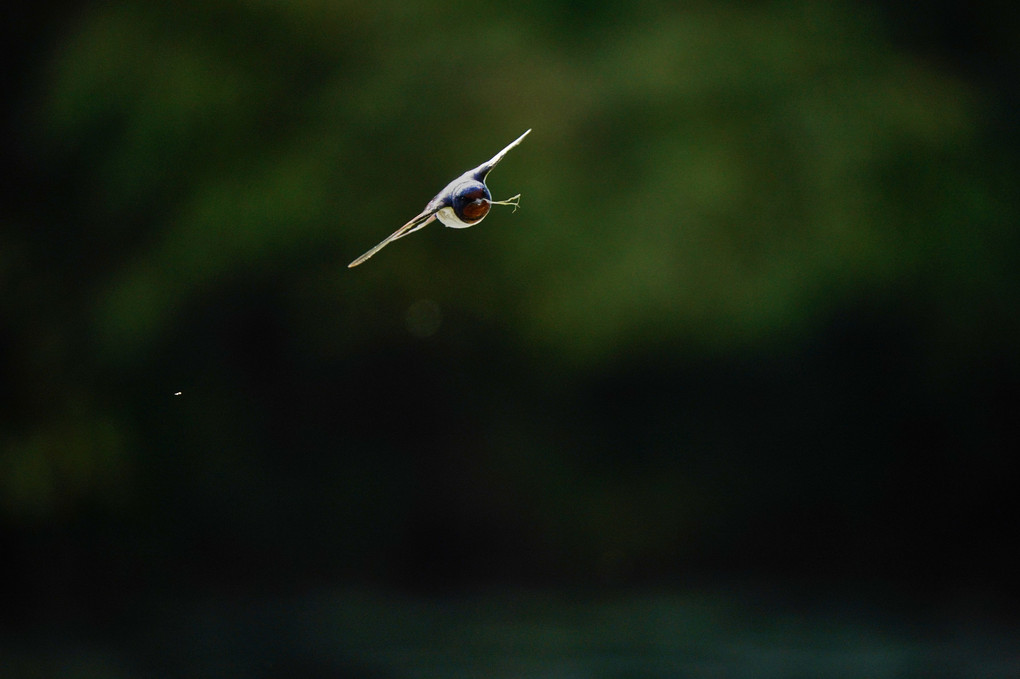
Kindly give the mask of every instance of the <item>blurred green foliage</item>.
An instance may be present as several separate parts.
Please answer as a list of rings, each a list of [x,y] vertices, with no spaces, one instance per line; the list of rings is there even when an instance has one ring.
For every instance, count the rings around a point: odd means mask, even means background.
[[[1006,460],[1017,430],[1006,402],[1018,390],[1016,140],[995,124],[1004,106],[993,87],[944,61],[901,48],[874,6],[849,3],[444,3],[215,0],[171,3],[122,1],[83,5],[54,24],[52,47],[36,60],[11,116],[10,184],[0,234],[0,319],[5,405],[0,427],[0,513],[8,544],[27,545],[12,567],[19,573],[56,553],[84,565],[67,590],[94,576],[232,581],[236,577],[382,577],[417,583],[494,576],[610,579],[682,573],[690,566],[763,569],[762,554],[810,572],[813,562],[899,576],[947,546],[974,555],[989,516],[1008,517]],[[475,230],[457,232],[431,226],[351,272],[344,265],[416,213],[450,178],[487,158],[529,126],[534,132],[488,179],[495,198],[523,193],[521,211],[497,210]],[[906,536],[916,555],[902,563],[888,552]]]

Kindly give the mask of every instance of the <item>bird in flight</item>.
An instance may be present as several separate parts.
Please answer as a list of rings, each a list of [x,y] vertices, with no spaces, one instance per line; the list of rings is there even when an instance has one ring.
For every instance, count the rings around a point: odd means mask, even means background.
[[[493,201],[485,182],[486,176],[504,157],[513,148],[519,144],[532,131],[529,129],[504,148],[491,159],[477,167],[462,174],[447,185],[428,203],[423,211],[373,248],[349,264],[347,268],[352,268],[366,261],[390,243],[424,227],[436,219],[446,226],[453,228],[466,228],[479,223],[489,212],[491,205],[512,205],[515,212],[519,205],[520,193],[506,200]]]

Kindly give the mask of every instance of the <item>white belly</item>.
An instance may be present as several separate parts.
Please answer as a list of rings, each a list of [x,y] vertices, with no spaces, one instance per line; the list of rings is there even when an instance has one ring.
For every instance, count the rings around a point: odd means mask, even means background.
[[[464,222],[457,217],[452,207],[445,207],[436,212],[436,216],[441,223],[448,227],[455,228],[467,228],[478,223],[470,224]]]

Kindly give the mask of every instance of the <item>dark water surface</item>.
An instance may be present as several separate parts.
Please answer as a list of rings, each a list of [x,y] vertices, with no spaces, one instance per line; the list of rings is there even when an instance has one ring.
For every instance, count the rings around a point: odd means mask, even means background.
[[[665,677],[1020,677],[1020,635],[1015,625],[995,621],[970,600],[924,612],[920,606],[892,611],[888,602],[829,596],[794,603],[773,593],[728,591],[613,593],[515,590],[427,596],[368,590],[340,590],[266,600],[213,599],[164,603],[111,635],[86,629],[54,630],[52,640],[0,644],[0,677],[314,677],[451,678],[463,677],[651,679]]]

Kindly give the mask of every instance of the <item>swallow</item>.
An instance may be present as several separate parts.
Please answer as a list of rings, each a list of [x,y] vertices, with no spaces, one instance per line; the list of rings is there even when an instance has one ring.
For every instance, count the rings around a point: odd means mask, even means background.
[[[446,226],[453,228],[466,228],[478,224],[489,212],[491,205],[508,205],[513,207],[515,212],[519,205],[520,194],[502,201],[493,201],[485,182],[487,175],[505,156],[509,151],[519,144],[532,131],[529,129],[504,148],[488,161],[464,173],[452,181],[428,202],[424,210],[370,250],[349,264],[347,268],[352,268],[366,261],[390,243],[424,227],[436,219]]]

